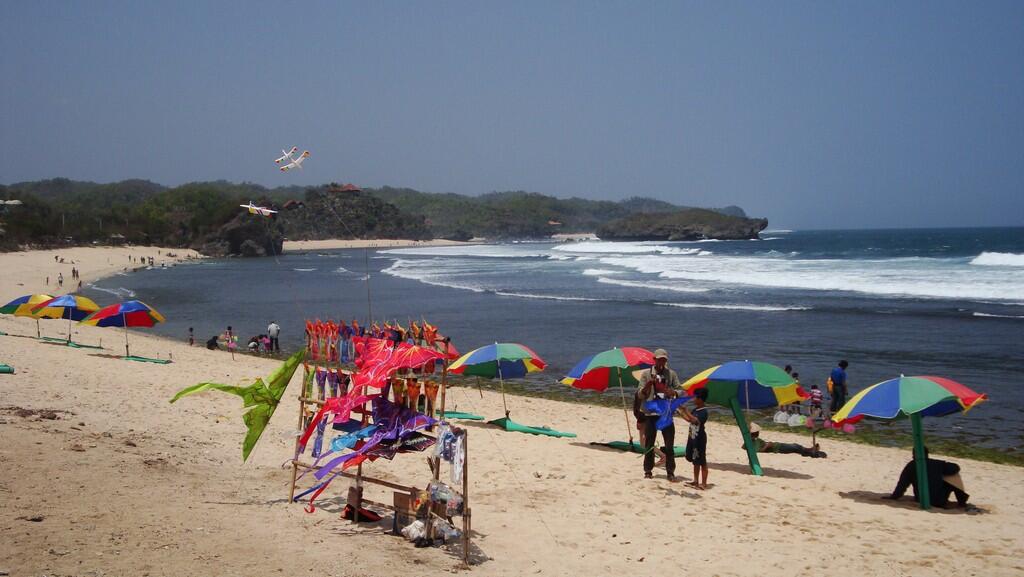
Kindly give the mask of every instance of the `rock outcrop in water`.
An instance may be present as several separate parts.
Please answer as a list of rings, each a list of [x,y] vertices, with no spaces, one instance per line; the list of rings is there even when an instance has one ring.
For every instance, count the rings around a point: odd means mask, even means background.
[[[193,248],[206,255],[213,256],[242,256],[247,257],[270,256],[282,253],[284,236],[281,227],[276,218],[256,216],[244,212],[237,215],[215,232],[207,236],[199,243],[194,244]]]
[[[669,213],[654,213],[636,214],[609,222],[599,227],[596,232],[597,236],[603,240],[622,241],[687,241],[707,239],[729,240],[756,239],[760,231],[764,230],[768,223],[766,219],[754,219],[728,215],[706,209],[688,209]]]

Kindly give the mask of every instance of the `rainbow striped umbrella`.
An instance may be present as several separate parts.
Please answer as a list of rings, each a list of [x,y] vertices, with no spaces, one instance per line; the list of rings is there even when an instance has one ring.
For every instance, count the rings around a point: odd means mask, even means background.
[[[921,420],[922,416],[942,416],[967,411],[988,398],[985,394],[978,393],[955,381],[937,376],[901,376],[871,386],[857,393],[833,415],[832,419],[836,424],[854,423],[866,417],[892,419],[907,417],[911,419],[913,433],[919,503],[924,510],[930,508],[930,504]]]
[[[458,358],[449,368],[449,372],[457,374],[477,376],[488,378],[520,378],[529,373],[541,371],[546,367],[546,363],[533,351],[526,346],[516,343],[495,343],[471,351]]]
[[[505,398],[503,382],[504,378],[520,378],[529,373],[542,371],[546,367],[546,363],[531,349],[518,343],[495,343],[471,351],[458,358],[449,368],[449,372],[456,374],[467,375],[489,378],[498,378],[501,389],[506,422],[510,415]]]
[[[618,385],[621,394],[628,435],[631,445],[633,441],[624,389],[625,384],[636,388],[639,383],[633,372],[654,366],[653,352],[637,347],[623,347],[604,351],[586,358],[578,363],[561,382],[575,388],[603,392],[613,385]]]
[[[73,294],[66,294],[40,303],[32,307],[32,313],[38,318],[67,319],[69,322],[67,343],[71,345],[71,322],[81,320],[100,308],[95,302],[86,297]]]
[[[0,314],[10,314],[16,316],[31,317],[36,319],[37,325],[37,338],[41,336],[41,332],[39,326],[39,317],[33,313],[32,308],[37,305],[52,299],[53,297],[47,294],[33,294],[16,298],[0,308]]]
[[[707,402],[729,407],[732,411],[743,436],[746,445],[752,474],[762,475],[760,464],[741,407],[757,409],[798,402],[808,396],[784,369],[768,363],[753,361],[733,361],[709,368],[686,381],[682,386],[688,395],[693,395],[696,390],[705,387],[708,391]]]
[[[561,382],[574,388],[602,392],[606,390],[611,386],[638,386],[638,380],[632,373],[637,370],[649,368],[654,365],[653,354],[648,350],[637,347],[623,347],[610,349],[586,358],[578,363]]]
[[[138,300],[129,300],[110,305],[97,311],[80,321],[80,324],[102,327],[121,327],[125,328],[126,350],[126,357],[131,357],[128,342],[128,327],[151,327],[158,323],[164,322],[165,318],[157,311],[148,305]]]
[[[83,319],[100,308],[95,302],[86,297],[73,294],[68,294],[47,300],[35,305],[31,309],[34,315],[40,318],[65,319],[79,321]]]

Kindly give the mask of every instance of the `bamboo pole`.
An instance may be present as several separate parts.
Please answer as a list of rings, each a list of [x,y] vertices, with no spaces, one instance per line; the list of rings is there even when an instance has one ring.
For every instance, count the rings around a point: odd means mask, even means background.
[[[470,523],[471,514],[469,505],[468,486],[468,466],[469,462],[468,455],[468,430],[464,430],[463,435],[463,449],[464,453],[462,477],[463,515],[463,533],[462,537],[463,547],[463,563],[467,568],[469,565]]]
[[[740,429],[746,448],[750,467],[752,474],[759,476],[763,475],[762,469],[759,462],[755,445],[749,431],[747,423],[742,410],[736,397],[730,397],[730,405],[736,421]],[[675,449],[669,446],[670,451]]]
[[[622,380],[621,367],[616,367],[618,378],[620,391],[622,399],[625,420],[627,428],[627,434],[629,438],[631,448],[633,443],[632,429],[630,426],[626,402]]]
[[[914,451],[917,482],[917,495],[921,510],[927,510],[931,508],[927,469],[925,449],[923,442],[923,437],[921,419],[920,414],[916,413],[911,415],[911,419],[914,443]]]

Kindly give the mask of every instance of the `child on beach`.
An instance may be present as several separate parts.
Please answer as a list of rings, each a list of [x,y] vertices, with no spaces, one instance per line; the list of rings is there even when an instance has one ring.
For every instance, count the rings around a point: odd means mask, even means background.
[[[193,327],[189,327],[188,332],[188,342],[190,347],[194,345],[194,334]]]
[[[694,395],[696,408],[691,412],[684,407],[682,411],[682,417],[690,423],[685,458],[693,464],[693,470],[694,478],[691,484],[695,488],[703,490],[707,489],[708,470],[706,456],[707,435],[705,429],[705,424],[708,418],[708,410],[705,405],[708,394],[707,388],[700,388],[695,391]]]

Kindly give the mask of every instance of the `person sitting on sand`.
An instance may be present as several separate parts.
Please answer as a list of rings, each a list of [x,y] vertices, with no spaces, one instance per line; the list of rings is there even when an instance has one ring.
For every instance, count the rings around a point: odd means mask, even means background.
[[[751,423],[749,429],[750,434],[757,452],[762,453],[799,454],[806,457],[817,458],[823,458],[828,457],[826,453],[820,451],[820,447],[817,443],[812,447],[805,447],[797,443],[780,443],[765,441],[759,437],[760,427],[755,423]],[[741,448],[746,449],[746,444],[744,443]]]
[[[933,507],[947,508],[950,504],[949,497],[955,495],[958,507],[967,507],[967,503],[970,496],[965,491],[960,474],[960,466],[954,463],[928,457],[928,449],[924,448],[930,502]],[[916,464],[912,454],[912,458],[905,466],[902,471],[898,482],[891,495],[884,498],[895,500],[900,499],[905,493],[908,487],[912,487],[914,496],[918,498],[918,486]]]
[[[215,335],[206,341],[206,347],[210,350],[219,350],[219,345],[218,340],[219,342],[220,337],[219,335]]]

